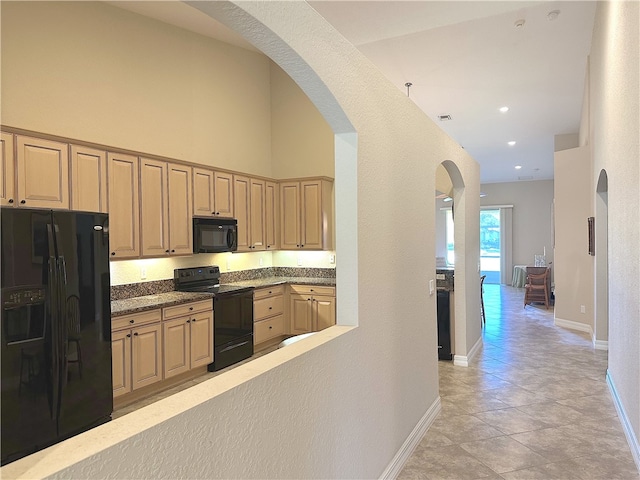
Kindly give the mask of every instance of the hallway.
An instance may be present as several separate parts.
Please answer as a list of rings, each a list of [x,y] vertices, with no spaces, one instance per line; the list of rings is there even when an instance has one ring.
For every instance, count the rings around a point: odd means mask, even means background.
[[[410,458],[398,479],[546,479],[580,480],[595,479],[640,479],[606,383],[607,351],[594,351],[588,334],[556,327],[553,323],[553,311],[538,305],[522,308],[523,290],[505,285],[485,285],[486,326],[483,336],[483,347],[471,367],[454,367],[452,362],[439,362],[442,411]]]

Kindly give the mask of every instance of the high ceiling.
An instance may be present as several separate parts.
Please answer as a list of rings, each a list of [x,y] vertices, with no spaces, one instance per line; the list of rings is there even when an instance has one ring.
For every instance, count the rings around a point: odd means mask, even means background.
[[[597,3],[590,1],[542,2],[520,1],[309,1],[310,5],[370,59],[385,75],[481,164],[481,183],[553,179],[554,135],[578,133],[586,69]],[[233,32],[182,2],[109,2],[109,3],[246,48],[254,48]],[[510,107],[505,114],[498,110],[503,106]],[[440,121],[439,116],[451,116],[450,120]]]

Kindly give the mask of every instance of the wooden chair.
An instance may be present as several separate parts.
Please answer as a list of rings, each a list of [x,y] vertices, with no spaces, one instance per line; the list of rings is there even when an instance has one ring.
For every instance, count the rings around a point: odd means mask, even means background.
[[[525,286],[524,307],[533,302],[539,302],[545,304],[546,309],[548,309],[549,303],[549,269],[547,268],[541,273],[533,273],[527,272],[527,278]]]
[[[484,303],[483,298],[483,284],[486,277],[486,275],[482,275],[480,278],[481,282],[480,283],[480,291],[481,297],[480,295],[481,301],[481,323],[482,325],[486,325],[486,320]]]

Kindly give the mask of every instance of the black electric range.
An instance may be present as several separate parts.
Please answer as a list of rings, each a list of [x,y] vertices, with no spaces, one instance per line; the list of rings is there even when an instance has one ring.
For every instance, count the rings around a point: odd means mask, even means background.
[[[214,361],[208,367],[208,371],[217,371],[252,356],[253,352],[253,287],[242,287],[220,284],[220,270],[218,266],[210,266],[174,269],[174,282],[176,291],[212,293],[213,298],[214,324],[213,334],[214,354]]]

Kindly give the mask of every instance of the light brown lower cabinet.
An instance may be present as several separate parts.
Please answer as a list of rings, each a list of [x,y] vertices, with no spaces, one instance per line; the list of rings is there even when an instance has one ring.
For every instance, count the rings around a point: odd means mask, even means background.
[[[184,373],[194,368],[207,365],[213,361],[213,314],[211,301],[207,301],[163,309],[164,379]],[[187,315],[179,315],[185,309],[191,309]],[[177,314],[177,318],[171,318]]]
[[[254,291],[254,345],[258,346],[280,337],[284,334],[284,294],[285,290],[284,285],[277,286],[259,289]]]
[[[158,309],[135,314],[117,317],[112,320],[112,365],[114,398],[162,380],[162,342],[161,311]]]
[[[287,333],[294,335],[302,334],[322,330],[336,323],[335,287],[308,285],[289,285],[289,329]]]
[[[112,365],[114,398],[125,395],[143,387],[158,383],[157,387],[162,388],[162,381],[196,368],[207,365],[213,361],[213,321],[212,300],[193,302],[112,318]]]

